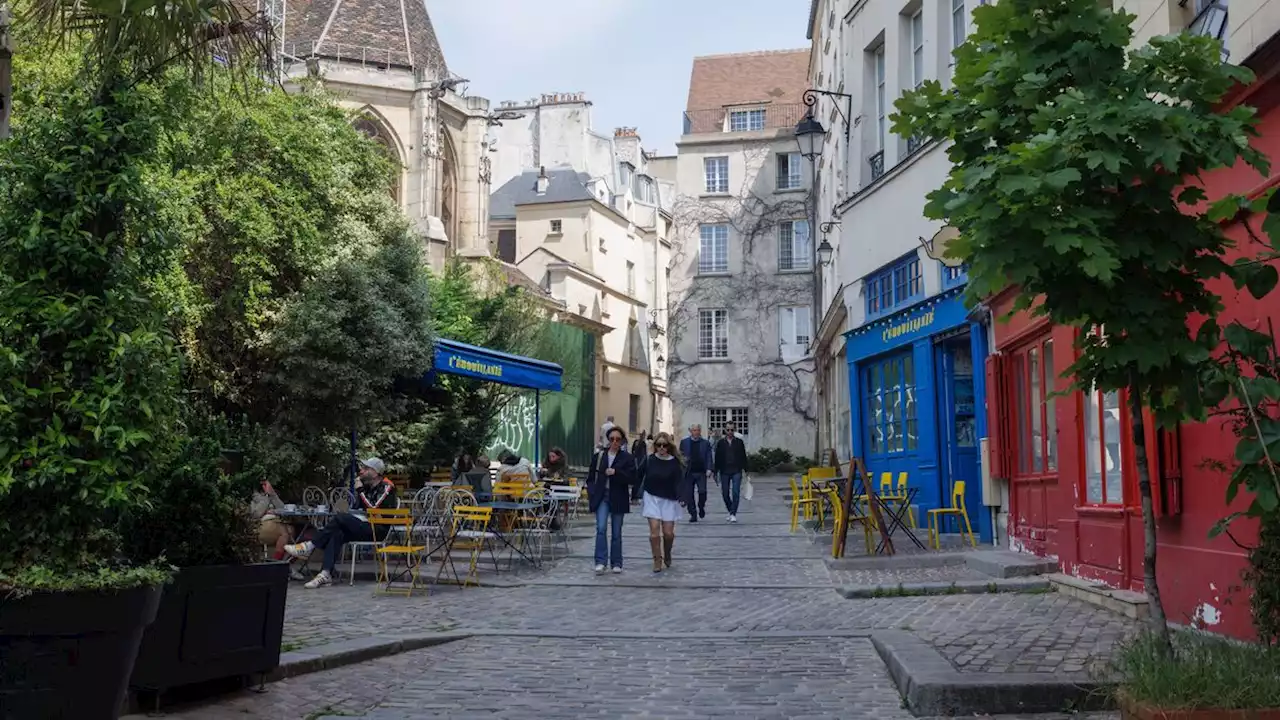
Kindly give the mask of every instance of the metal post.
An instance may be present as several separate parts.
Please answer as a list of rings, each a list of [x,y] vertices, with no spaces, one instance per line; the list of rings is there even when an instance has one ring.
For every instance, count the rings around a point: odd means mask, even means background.
[[[350,451],[351,455],[350,462],[350,481],[348,490],[353,501],[355,497],[358,467],[357,448],[358,435],[357,431],[353,426],[351,431],[350,440]]]
[[[534,456],[532,464],[536,467],[540,464],[541,459],[540,448],[540,433],[541,429],[540,420],[540,391],[535,389],[535,408],[534,445]]]

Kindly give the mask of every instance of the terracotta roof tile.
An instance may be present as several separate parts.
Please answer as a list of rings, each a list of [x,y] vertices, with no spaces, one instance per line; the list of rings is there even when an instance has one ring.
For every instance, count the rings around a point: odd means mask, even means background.
[[[686,111],[695,111],[755,103],[793,104],[801,102],[801,96],[807,85],[810,49],[766,51],[698,57],[694,58]]]

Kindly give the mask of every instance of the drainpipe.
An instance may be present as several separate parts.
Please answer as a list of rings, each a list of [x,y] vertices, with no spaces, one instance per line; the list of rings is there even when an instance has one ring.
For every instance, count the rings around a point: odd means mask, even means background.
[[[660,226],[661,222],[661,194],[660,185],[657,179],[650,176],[654,186],[655,198],[655,204],[653,250],[653,289],[651,295],[653,313],[650,319],[652,324],[656,326],[658,315],[659,279],[662,274],[659,264]],[[655,357],[650,363],[651,420],[649,426],[650,433],[656,432],[656,425],[659,396],[655,382],[655,372],[658,370]]]

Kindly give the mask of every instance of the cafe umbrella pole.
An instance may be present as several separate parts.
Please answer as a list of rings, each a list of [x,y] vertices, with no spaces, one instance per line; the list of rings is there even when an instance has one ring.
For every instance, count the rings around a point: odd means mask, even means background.
[[[536,468],[541,461],[540,446],[540,432],[541,428],[540,419],[540,391],[535,388],[535,416],[533,444],[534,446],[534,456],[531,464]]]
[[[350,481],[347,489],[349,493],[350,499],[354,502],[356,490],[356,480],[358,472],[357,443],[358,441],[357,431],[353,426],[350,436]]]

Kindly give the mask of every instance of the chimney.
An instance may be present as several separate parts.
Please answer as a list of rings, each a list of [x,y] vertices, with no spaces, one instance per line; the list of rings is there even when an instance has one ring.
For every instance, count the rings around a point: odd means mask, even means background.
[[[538,195],[545,195],[549,183],[549,179],[546,174],[545,167],[540,167],[539,175],[536,184],[536,190]]]

